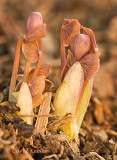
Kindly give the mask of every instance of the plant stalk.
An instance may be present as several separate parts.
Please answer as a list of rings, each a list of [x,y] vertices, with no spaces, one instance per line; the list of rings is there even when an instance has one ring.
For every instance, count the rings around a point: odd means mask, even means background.
[[[39,55],[39,59],[35,70],[33,74],[32,79],[33,80],[37,77],[41,66],[42,60],[42,52],[40,51]]]
[[[9,101],[10,99],[11,93],[15,91],[16,80],[17,76],[18,69],[20,56],[20,49],[23,39],[23,37],[22,37],[18,40],[17,44],[15,54],[14,62],[12,75],[10,84],[9,93]]]
[[[63,41],[63,32],[61,28],[60,38],[60,42],[61,52],[61,71],[62,71],[64,66],[65,66],[66,61],[65,48]]]
[[[27,59],[25,63],[24,73],[22,81],[23,82],[27,83],[28,77],[29,76],[30,64],[31,64]]]

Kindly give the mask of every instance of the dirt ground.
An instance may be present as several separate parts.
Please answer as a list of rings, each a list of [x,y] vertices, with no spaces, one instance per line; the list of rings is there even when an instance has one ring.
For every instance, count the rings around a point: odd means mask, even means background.
[[[47,1],[48,0],[31,1],[25,0],[25,6],[23,5],[24,1],[12,0],[0,0],[0,14],[2,18],[0,18],[0,102],[7,100],[8,92],[12,70],[15,48],[18,38],[25,33],[25,26],[26,20],[29,14],[34,11],[38,11],[42,13],[44,21],[47,25],[47,37],[43,41],[42,49],[44,54],[43,60],[52,66],[48,79],[54,83],[55,87],[52,97],[53,97],[56,90],[60,84],[60,55],[59,40],[60,28],[65,18],[77,18],[82,25],[90,28],[94,31],[96,38],[98,47],[101,54],[101,66],[99,71],[94,80],[94,84],[92,96],[80,131],[78,141],[69,142],[67,137],[63,135],[60,131],[47,131],[46,135],[34,134],[35,127],[26,124],[17,114],[18,107],[14,106],[14,110],[7,107],[3,110],[0,105],[0,160],[20,160],[18,159],[27,160],[25,159],[34,160],[47,159],[52,160],[56,159],[67,160],[71,159],[78,160],[117,160],[117,70],[116,72],[117,64],[117,0],[82,0],[55,0]],[[21,54],[19,73],[22,73],[22,69],[24,68],[24,58]],[[53,121],[54,117],[49,117],[49,122]],[[17,134],[16,132],[18,128],[19,132]],[[36,113],[39,109],[38,107]]]

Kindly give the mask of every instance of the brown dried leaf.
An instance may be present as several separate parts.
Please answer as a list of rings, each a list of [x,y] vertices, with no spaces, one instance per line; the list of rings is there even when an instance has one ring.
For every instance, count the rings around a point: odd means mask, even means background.
[[[45,90],[43,91],[47,92],[52,91],[54,89],[54,85],[53,82],[47,79],[45,79]]]
[[[96,120],[97,123],[100,124],[104,123],[105,120],[104,117],[103,105],[101,104],[97,104],[94,110],[94,116]]]
[[[60,142],[69,141],[70,139],[70,137],[66,135],[62,134],[53,134],[55,135],[47,136],[47,139],[52,140],[54,139],[55,141],[55,139]]]
[[[52,94],[51,92],[47,92],[42,96],[44,96],[43,99],[44,99],[42,104],[40,106],[39,110],[38,115],[49,115],[50,111],[50,106]],[[41,134],[43,135],[46,130],[46,129],[48,122],[48,117],[38,117],[35,125],[36,129],[36,134],[40,133]]]
[[[48,130],[52,131],[50,130],[55,131],[56,131],[67,124],[68,124],[72,121],[74,117],[73,118],[72,114],[67,114],[67,115],[63,117],[56,120],[48,125]]]

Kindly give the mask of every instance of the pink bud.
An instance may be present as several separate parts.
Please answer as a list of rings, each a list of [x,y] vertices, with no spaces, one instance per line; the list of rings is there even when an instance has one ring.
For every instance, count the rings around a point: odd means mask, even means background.
[[[75,38],[75,39],[73,43],[73,53],[76,60],[80,60],[83,56],[89,52],[90,48],[90,39],[88,35],[84,34],[78,34]]]
[[[39,25],[43,23],[43,21],[41,13],[37,12],[32,12],[28,18],[26,25],[26,31],[27,33],[35,30]]]

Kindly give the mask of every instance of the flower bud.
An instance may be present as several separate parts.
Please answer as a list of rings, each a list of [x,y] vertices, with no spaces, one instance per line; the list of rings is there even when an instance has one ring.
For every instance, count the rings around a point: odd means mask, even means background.
[[[26,31],[27,33],[32,31],[36,29],[39,25],[43,23],[43,21],[41,13],[37,12],[32,12],[28,18],[26,25]]]
[[[73,43],[73,52],[75,59],[79,61],[82,57],[88,53],[90,49],[90,39],[88,35],[84,34],[78,34],[75,38],[75,39]]]

